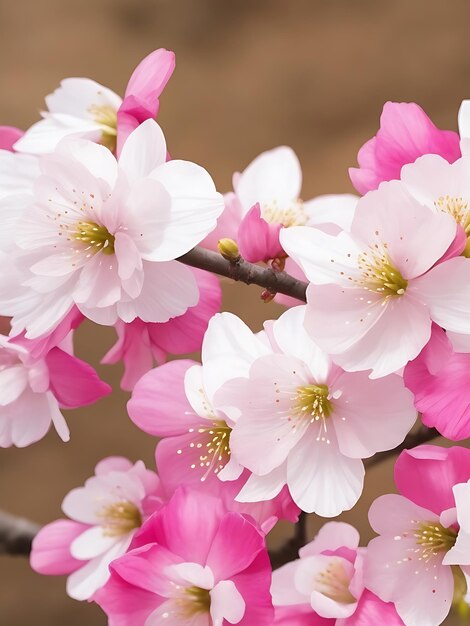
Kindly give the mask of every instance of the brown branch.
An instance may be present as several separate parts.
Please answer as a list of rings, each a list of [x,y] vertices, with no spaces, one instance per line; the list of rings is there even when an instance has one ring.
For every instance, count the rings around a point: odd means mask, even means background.
[[[0,511],[0,554],[17,555],[27,556],[30,552],[33,539],[39,530],[40,526],[26,519],[8,514],[4,512]]]
[[[30,552],[33,539],[39,530],[40,526],[26,519],[14,516],[0,511],[0,554],[28,556]],[[307,514],[301,511],[294,536],[278,549],[269,552],[273,570],[297,558],[299,549],[307,543]],[[401,445],[394,449],[376,454],[365,462],[367,468],[375,465],[384,460],[393,456],[402,451],[427,442],[439,436],[436,430],[420,426],[416,432],[409,434]]]
[[[179,261],[187,265],[201,269],[248,284],[255,284],[264,288],[272,293],[279,293],[293,297],[306,303],[306,295],[307,283],[299,280],[284,272],[275,271],[269,267],[264,268],[246,261],[240,257],[233,261],[227,260],[219,253],[199,247],[195,247],[183,256],[179,257]]]
[[[300,512],[299,519],[295,527],[295,532],[294,536],[278,549],[269,551],[269,555],[271,563],[273,569],[276,569],[289,562],[298,558],[299,549],[303,547],[307,542],[307,519],[308,515],[304,512]]]

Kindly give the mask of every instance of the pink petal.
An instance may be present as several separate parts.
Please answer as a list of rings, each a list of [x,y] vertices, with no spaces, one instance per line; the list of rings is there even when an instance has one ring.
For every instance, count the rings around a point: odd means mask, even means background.
[[[461,155],[458,135],[454,132],[441,130],[437,128],[423,110],[416,103],[401,103],[387,102],[384,106],[380,121],[380,128],[375,138],[366,142],[359,152],[358,157],[360,168],[350,168],[351,180],[358,191],[363,194],[372,189],[376,189],[380,182],[400,178],[400,172],[403,165],[414,162],[419,156],[426,154],[437,154],[442,156],[452,163]]]
[[[279,233],[282,227],[281,223],[271,224],[265,221],[261,216],[260,206],[257,202],[248,212],[242,220],[238,231],[237,240],[242,257],[248,261],[254,263],[261,261],[265,261],[284,255],[283,251],[279,241]]]
[[[228,513],[222,520],[212,543],[206,562],[213,572],[216,580],[226,580],[247,569],[256,557],[265,547],[263,534],[249,521],[237,513]]]
[[[187,370],[196,363],[188,360],[177,360],[165,364],[147,373],[134,387],[132,397],[127,406],[130,417],[135,424],[145,432],[155,436],[164,436],[179,435],[188,432],[188,429],[199,423],[200,418],[194,414],[184,392],[184,377]]]
[[[0,126],[0,149],[5,150],[12,152],[14,151],[13,145],[24,135],[24,131],[15,127],[7,126]]]
[[[340,621],[338,626],[377,626],[377,624],[383,624],[387,626],[405,626],[403,621],[399,616],[393,603],[388,602],[384,602],[370,591],[365,590],[358,603],[355,613],[350,617]]]
[[[262,551],[258,555],[247,569],[233,577],[232,580],[244,600],[246,606],[244,615],[242,619],[239,623],[239,626],[272,626],[274,610],[273,612],[272,600],[270,592],[271,576],[272,571],[268,556],[266,551]]]
[[[155,119],[159,110],[159,98],[172,74],[175,67],[175,54],[162,48],[154,51],[142,60],[134,71],[128,83],[123,101],[118,111],[118,139],[117,152],[119,153],[129,134],[140,124],[145,120],[151,118]]]
[[[413,502],[439,515],[442,511],[454,507],[455,503],[452,489],[455,484],[466,482],[470,479],[470,450],[457,446],[447,448],[431,445],[422,445],[409,450],[402,451],[395,464],[395,482],[400,493]]]
[[[100,379],[94,369],[88,364],[68,354],[57,348],[53,348],[46,356],[46,361],[50,375],[50,388],[61,406],[65,408],[75,408],[93,403],[112,392],[111,387]]]
[[[33,570],[41,574],[52,575],[61,575],[68,574],[83,566],[84,562],[73,558],[70,552],[70,546],[74,539],[87,530],[88,526],[71,520],[58,520],[43,527],[35,537],[33,541],[30,559],[30,563]]]

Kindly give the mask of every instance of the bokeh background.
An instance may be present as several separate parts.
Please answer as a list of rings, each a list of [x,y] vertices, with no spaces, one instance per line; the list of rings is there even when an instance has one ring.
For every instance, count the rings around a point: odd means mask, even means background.
[[[418,101],[440,127],[455,128],[459,102],[470,95],[470,50],[469,43],[470,3],[466,0],[109,0],[0,0],[0,123],[26,127],[37,120],[45,96],[66,76],[88,76],[122,94],[131,72],[140,59],[158,46],[175,50],[178,67],[162,98],[160,118],[173,156],[196,161],[209,169],[221,191],[230,190],[232,172],[243,168],[260,152],[284,143],[293,147],[303,164],[305,200],[321,193],[352,191],[346,169],[355,163],[358,147],[375,132],[383,103],[387,100]],[[154,442],[131,425],[125,410],[126,395],[118,390],[119,367],[99,367],[100,374],[116,388],[113,396],[88,409],[68,414],[72,441],[63,445],[52,431],[44,441],[23,450],[0,451],[0,507],[43,523],[59,517],[63,495],[92,474],[95,463],[105,455],[123,455],[152,464]],[[107,620],[98,608],[68,599],[64,592],[65,579],[43,578],[30,571],[27,559],[0,557],[0,625],[5,626],[104,626]],[[238,313],[257,330],[263,319],[278,315],[281,308],[259,302],[259,290],[226,284],[224,308]],[[368,472],[364,494],[356,508],[342,517],[358,526],[365,542],[370,536],[366,510],[377,495],[392,490],[392,463],[388,462]],[[96,365],[115,338],[109,329],[86,326],[77,333],[77,354]],[[292,529],[283,526],[271,540],[274,545]],[[312,537],[320,522],[312,517],[309,530]],[[446,623],[461,623],[454,617]]]

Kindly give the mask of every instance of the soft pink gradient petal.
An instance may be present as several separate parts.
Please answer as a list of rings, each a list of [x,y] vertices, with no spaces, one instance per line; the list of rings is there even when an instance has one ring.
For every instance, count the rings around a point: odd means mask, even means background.
[[[349,510],[356,503],[362,492],[364,476],[364,468],[361,459],[349,459],[340,453],[333,431],[328,433],[330,443],[317,440],[318,433],[315,428],[310,428],[288,458],[287,471],[287,483],[292,496],[295,502],[303,511],[316,513],[324,517],[334,517],[345,510]]]
[[[57,348],[53,348],[46,356],[46,362],[49,370],[50,380],[50,388],[60,405],[65,408],[76,408],[93,403],[111,393],[111,387],[99,378],[95,370],[87,363],[68,354]]]
[[[70,573],[83,566],[83,561],[75,559],[70,552],[70,546],[72,542],[86,530],[89,526],[70,520],[57,520],[41,528],[33,540],[30,558],[30,563],[33,570],[41,574],[50,575],[65,575]]]
[[[470,259],[462,257],[456,257],[439,264],[424,275],[415,280],[410,288],[422,302],[426,304],[434,321],[445,329],[458,333],[469,334],[468,320],[470,313]]]
[[[24,135],[24,131],[18,128],[9,126],[0,126],[0,149],[9,151],[13,152],[14,150],[13,145]]]
[[[455,484],[467,482],[470,478],[470,450],[457,446],[447,448],[431,445],[421,445],[410,450],[406,450],[401,453],[396,461],[394,474],[395,482],[400,493],[414,503],[431,511],[438,515],[443,511],[456,506],[452,489]]]
[[[356,551],[359,544],[359,534],[357,530],[349,524],[342,522],[327,522],[322,527],[314,539],[299,550],[299,555],[302,557],[318,554],[326,550],[335,550],[342,547],[346,547]]]
[[[132,396],[127,405],[130,418],[137,426],[149,434],[156,436],[169,436],[183,434],[200,421],[199,417],[195,415],[186,397],[184,390],[184,377],[188,369],[197,364],[193,361],[187,360],[177,360],[165,364],[145,374],[134,388]]]
[[[434,324],[431,339],[415,360],[407,365],[404,372],[404,381],[408,388],[413,392],[416,409],[421,413],[423,423],[430,427],[435,427],[444,436],[454,441],[464,439],[470,436],[470,391],[468,391],[468,382],[470,378],[470,354],[453,352],[451,343],[442,329]]]
[[[336,626],[377,626],[377,624],[383,624],[387,626],[406,626],[399,616],[393,603],[388,602],[384,602],[370,591],[365,590],[358,603],[355,613],[348,618],[337,620]]]
[[[353,458],[366,458],[382,450],[393,449],[401,443],[416,421],[416,411],[413,406],[412,394],[404,387],[402,378],[394,374],[371,381],[365,372],[355,373],[342,373],[335,381],[330,391],[334,399],[335,393],[342,395],[333,401],[334,409],[333,420],[340,450],[344,454]]]
[[[119,154],[129,134],[140,124],[147,119],[157,117],[159,109],[159,98],[163,91],[175,68],[175,53],[162,48],[154,51],[145,57],[136,68],[130,78],[127,86],[123,101],[117,113],[117,150]]]
[[[249,567],[232,578],[237,589],[242,596],[245,602],[245,612],[243,617],[239,624],[241,626],[272,626],[274,612],[271,595],[269,591],[271,580],[272,570],[267,551],[263,551],[257,555]]]
[[[265,547],[264,536],[251,522],[236,513],[228,513],[222,520],[213,540],[206,562],[213,572],[216,580],[225,580],[247,569],[256,557]]]
[[[248,261],[254,263],[271,259],[281,256],[284,254],[281,246],[279,242],[279,232],[282,226],[280,223],[268,223],[261,215],[259,203],[256,203],[247,213],[243,218],[239,227],[237,237],[237,241],[242,257]]]
[[[363,194],[372,189],[377,188],[380,182],[400,178],[400,172],[403,165],[414,162],[421,155],[431,153],[441,155],[450,162],[455,161],[460,155],[459,136],[454,131],[444,131],[437,128],[423,110],[416,103],[401,103],[387,102],[384,106],[380,121],[380,128],[375,137],[364,144],[358,154],[359,168],[350,168],[349,173],[354,186],[359,192]]]

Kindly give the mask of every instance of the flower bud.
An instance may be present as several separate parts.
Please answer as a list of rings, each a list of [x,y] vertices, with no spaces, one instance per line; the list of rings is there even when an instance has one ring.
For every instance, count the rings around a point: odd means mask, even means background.
[[[233,240],[229,238],[223,238],[218,241],[218,251],[223,257],[225,259],[232,262],[237,262],[240,258],[240,254],[239,249],[237,243]]]

